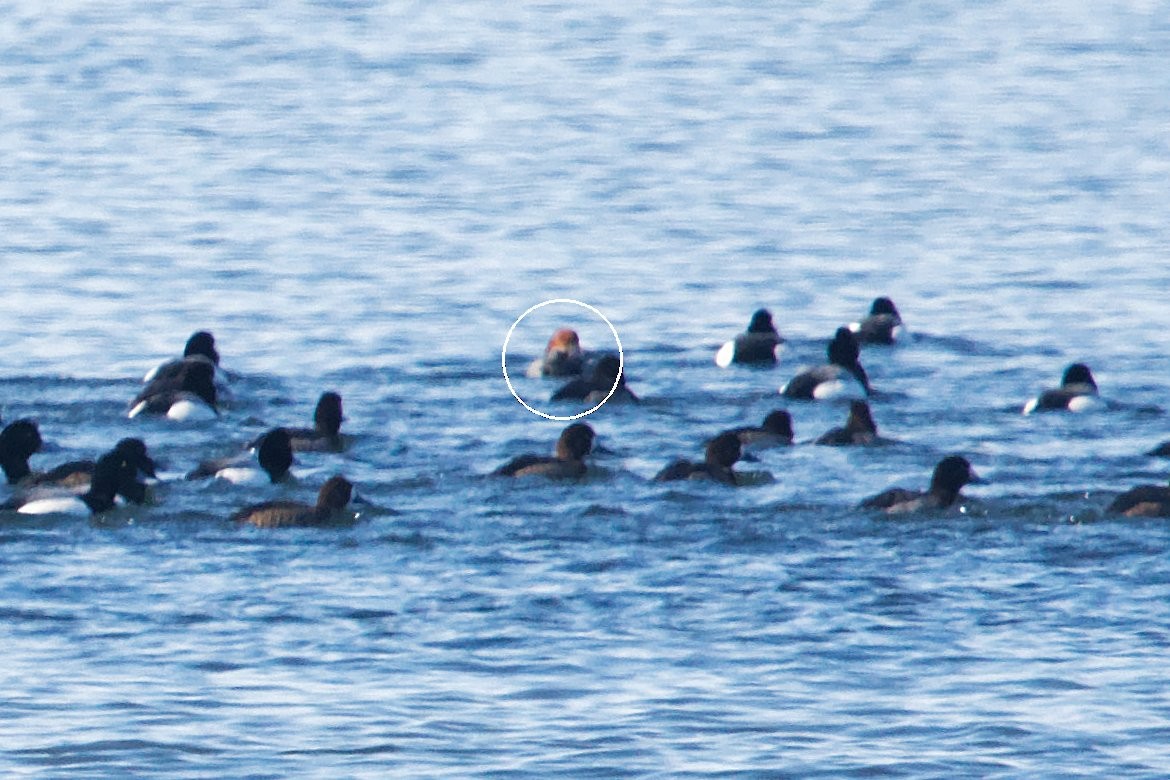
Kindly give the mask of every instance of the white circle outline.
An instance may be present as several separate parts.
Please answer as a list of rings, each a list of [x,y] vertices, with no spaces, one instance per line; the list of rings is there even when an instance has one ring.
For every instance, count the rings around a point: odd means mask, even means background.
[[[504,341],[501,356],[501,364],[505,381],[514,398],[527,410],[541,417],[556,421],[572,421],[586,416],[598,410],[612,397],[619,385],[624,368],[624,354],[618,333],[610,321],[597,308],[575,299],[564,298],[546,300],[531,307],[522,314],[510,327]],[[530,406],[520,397],[510,380],[506,363],[507,348],[513,333],[522,320],[533,312],[543,307],[558,303],[567,303],[577,305],[590,311],[604,321],[611,331],[618,346],[619,358],[619,369],[613,385],[607,395],[592,408],[574,415],[566,416],[551,415]]]

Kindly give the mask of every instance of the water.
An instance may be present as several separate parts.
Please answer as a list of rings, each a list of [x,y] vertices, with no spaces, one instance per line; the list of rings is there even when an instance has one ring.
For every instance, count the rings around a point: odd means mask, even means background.
[[[142,435],[166,469],[154,504],[92,520],[2,518],[0,762],[7,774],[235,776],[1165,776],[1170,769],[1164,662],[1170,633],[1167,525],[1105,516],[1110,497],[1134,483],[1166,480],[1166,464],[1140,454],[1165,437],[1170,143],[1166,5],[791,3],[418,4],[258,2],[215,8],[178,4],[0,3],[0,254],[7,277],[0,289],[0,414],[36,417],[49,446],[34,468],[100,452],[122,435]],[[894,297],[916,338],[904,347],[865,351],[878,427],[897,444],[852,452],[801,445],[746,465],[775,479],[748,489],[647,482],[671,456],[697,456],[703,437],[781,406],[776,389],[879,293]],[[484,475],[517,452],[549,450],[561,426],[525,412],[504,385],[499,354],[509,326],[528,308],[548,298],[575,298],[600,308],[619,330],[638,407],[607,406],[589,418],[605,448],[585,485],[503,484]],[[306,424],[323,389],[342,392],[353,446],[343,455],[301,455],[295,487],[256,491],[177,479],[201,458],[227,453],[273,424]],[[211,329],[236,380],[224,419],[195,427],[123,418],[142,373],[200,328]],[[368,503],[353,527],[266,532],[232,525],[235,508],[280,494],[306,500],[331,473],[345,472]],[[963,451],[991,483],[970,488],[962,511],[892,522],[854,509],[859,499],[892,485],[923,486],[941,453]],[[1112,406],[1092,416],[1021,417],[1018,408],[1074,360],[1088,361]],[[790,340],[775,371],[717,370],[711,356],[763,304]],[[845,418],[841,405],[791,404],[798,438],[807,441]],[[541,348],[551,325],[534,320],[512,346],[519,361]],[[586,346],[608,347],[603,324],[580,321]],[[546,399],[556,383],[518,379],[524,397]]]

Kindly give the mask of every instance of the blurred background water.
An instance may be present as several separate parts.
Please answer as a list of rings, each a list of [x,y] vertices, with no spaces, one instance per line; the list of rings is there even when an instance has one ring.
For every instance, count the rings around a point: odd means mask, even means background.
[[[0,763],[7,774],[244,776],[1166,776],[1170,720],[1163,670],[1170,630],[1166,525],[1105,516],[1110,497],[1136,482],[1166,482],[1166,463],[1141,454],[1170,433],[1167,417],[1170,10],[1165,3],[734,3],[391,3],[285,1],[224,4],[0,2],[0,415],[37,418],[48,445],[33,467],[96,454],[124,435],[141,435],[166,468],[155,503],[90,522],[2,517]],[[897,444],[854,452],[800,445],[748,465],[776,479],[747,489],[647,481],[671,456],[698,456],[705,437],[783,405],[775,390],[878,294],[893,296],[915,337],[905,346],[864,351],[878,427]],[[560,428],[517,405],[499,371],[504,335],[525,309],[553,297],[595,305],[618,329],[638,407],[607,406],[588,418],[605,448],[586,484],[501,483],[484,475],[516,452],[550,450]],[[177,479],[201,458],[233,451],[272,424],[306,424],[323,389],[342,393],[353,444],[344,455],[301,455],[295,487],[259,491]],[[238,379],[219,422],[187,426],[124,417],[143,372],[204,327]],[[333,472],[349,475],[369,504],[353,527],[270,533],[233,526],[234,508],[277,495],[306,499]],[[940,454],[962,451],[988,480],[959,511],[893,522],[855,509],[858,500],[893,484],[923,486]],[[1110,406],[1094,415],[1021,417],[1019,407],[1075,359],[1089,362]],[[789,341],[776,370],[717,370],[711,356],[764,305]],[[790,404],[801,442],[844,420],[839,404]],[[558,322],[533,317],[515,335],[516,367],[537,354]],[[589,348],[610,349],[608,328],[582,312],[575,322]],[[519,379],[524,398],[546,399],[556,383]]]

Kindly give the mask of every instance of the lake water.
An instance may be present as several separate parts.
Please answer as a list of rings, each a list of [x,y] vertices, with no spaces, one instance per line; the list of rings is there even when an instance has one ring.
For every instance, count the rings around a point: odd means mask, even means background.
[[[0,415],[36,418],[47,443],[34,468],[100,452],[125,435],[142,436],[165,468],[153,502],[88,521],[3,514],[0,532],[0,768],[9,776],[973,777],[1170,775],[1170,527],[1106,515],[1109,499],[1134,483],[1166,481],[1168,463],[1141,454],[1169,435],[1170,10],[1165,3],[734,3],[240,2],[222,5],[139,2],[45,4],[0,1],[0,305]],[[898,347],[865,349],[877,426],[895,445],[846,451],[803,443],[742,466],[775,477],[748,488],[650,482],[669,458],[699,455],[705,437],[784,405],[776,390],[879,294],[893,296],[915,338]],[[607,405],[587,418],[604,448],[583,485],[491,479],[487,473],[516,453],[549,451],[561,427],[518,405],[500,372],[503,339],[523,311],[556,297],[592,304],[614,324],[639,406]],[[352,445],[343,455],[300,455],[295,486],[256,490],[180,479],[199,459],[229,453],[273,424],[305,425],[324,389],[342,393]],[[195,426],[124,417],[143,373],[202,327],[214,331],[225,366],[238,375],[221,420]],[[345,473],[366,501],[352,527],[272,531],[234,526],[234,509],[276,496],[307,500],[329,474]],[[894,484],[921,487],[946,452],[963,452],[989,484],[968,487],[961,509],[895,521],[855,508],[860,499]],[[1076,359],[1091,365],[1109,407],[1090,415],[1021,416],[1020,407]],[[775,370],[718,370],[711,357],[763,305],[789,340]],[[561,324],[578,328],[587,347],[615,347],[605,323],[571,304],[524,320],[508,348],[513,376]],[[788,403],[801,443],[844,421],[840,403]],[[559,415],[580,409],[546,402],[556,382],[516,378],[517,392]]]

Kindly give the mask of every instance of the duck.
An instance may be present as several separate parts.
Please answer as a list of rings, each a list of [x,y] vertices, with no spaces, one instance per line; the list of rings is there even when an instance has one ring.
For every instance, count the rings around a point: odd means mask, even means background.
[[[827,347],[828,363],[801,371],[780,389],[780,393],[789,398],[812,400],[849,396],[865,397],[872,394],[867,374],[859,361],[860,350],[856,337],[847,327],[839,327]]]
[[[340,452],[345,446],[343,437],[340,433],[341,424],[344,419],[341,395],[333,391],[326,391],[321,394],[315,407],[313,428],[286,428],[292,451],[309,451]]]
[[[16,512],[23,514],[61,514],[77,516],[95,516],[117,507],[116,497],[120,495],[141,504],[145,494],[145,485],[138,481],[139,466],[129,463],[124,453],[115,449],[104,454],[95,462],[88,490],[80,495],[67,494],[34,498],[17,505]]]
[[[888,297],[874,298],[868,315],[858,322],[850,323],[849,328],[855,335],[860,344],[894,345],[905,333],[905,327],[894,302]]]
[[[336,475],[326,480],[319,490],[315,505],[311,506],[298,502],[284,500],[270,501],[248,506],[234,513],[231,519],[236,523],[253,525],[261,528],[304,527],[333,525],[353,520],[352,516],[347,516],[344,511],[353,496],[353,485],[344,476]]]
[[[620,359],[616,355],[606,354],[599,359],[588,378],[579,378],[572,380],[557,390],[551,397],[552,402],[566,400],[583,401],[588,404],[597,405],[607,400],[622,402],[639,402],[637,396],[627,387]]]
[[[0,431],[0,466],[3,470],[9,484],[15,484],[32,474],[28,461],[30,457],[41,449],[43,442],[36,422],[26,417],[10,423]]]
[[[87,487],[91,480],[95,465],[95,460],[84,459],[66,462],[48,470],[30,473],[21,482],[22,486],[35,487],[56,487],[74,489]],[[111,450],[122,456],[128,464],[134,467],[139,475],[144,478],[157,479],[156,464],[149,454],[145,443],[141,438],[128,437],[118,441]]]
[[[161,415],[173,420],[187,421],[216,419],[219,415],[217,404],[217,389],[214,382],[214,367],[210,362],[196,360],[184,362],[179,371],[172,375],[155,377],[133,400],[127,416],[132,419],[141,414]]]
[[[214,337],[210,332],[200,330],[191,335],[185,345],[182,358],[163,362],[146,373],[142,381],[145,385],[157,380],[166,380],[174,377],[181,373],[185,365],[190,361],[197,361],[210,362],[214,367],[219,367],[220,357],[216,349]]]
[[[715,358],[716,365],[724,368],[733,364],[752,365],[775,365],[778,361],[775,353],[776,347],[785,341],[774,326],[772,316],[769,310],[762,308],[755,311],[745,332],[738,335],[731,341],[726,342],[717,352]]]
[[[1152,485],[1141,485],[1130,489],[1117,496],[1108,507],[1107,512],[1114,514],[1120,514],[1131,517],[1170,517],[1170,486]]]
[[[958,455],[949,455],[940,460],[934,470],[928,491],[924,492],[910,490],[902,488],[893,488],[866,499],[859,504],[861,508],[884,510],[888,515],[948,508],[954,504],[960,496],[960,490],[964,485],[985,482],[976,473],[967,459]]]
[[[814,444],[833,446],[870,445],[877,441],[877,429],[873,419],[869,405],[866,401],[854,400],[850,402],[850,411],[844,426],[831,429],[816,439]]]
[[[275,484],[287,481],[290,476],[290,468],[294,460],[290,437],[286,429],[278,427],[268,431],[257,440],[254,449],[257,463],[252,463],[250,453],[232,457],[204,461],[186,475],[185,480],[195,480],[213,478],[243,485]]]
[[[1083,363],[1073,363],[1068,366],[1063,373],[1060,387],[1045,390],[1035,398],[1028,401],[1022,409],[1022,414],[1027,415],[1037,411],[1057,411],[1064,410],[1078,412],[1087,410],[1098,404],[1098,387],[1088,366]]]
[[[652,480],[658,482],[688,480],[709,480],[733,486],[738,486],[737,474],[731,468],[741,458],[742,450],[738,435],[731,432],[724,432],[711,439],[706,445],[704,462],[698,463],[683,459],[675,460],[657,473]]]
[[[526,369],[526,376],[531,378],[580,376],[583,372],[585,355],[581,347],[577,331],[567,328],[556,330],[548,342],[543,356],[534,360]]]
[[[555,447],[555,455],[551,457],[529,454],[518,456],[492,472],[493,476],[515,477],[536,475],[556,479],[578,479],[586,475],[587,469],[584,459],[592,450],[596,432],[587,423],[573,423],[562,430]]]
[[[725,433],[734,434],[739,440],[743,451],[791,445],[794,438],[791,414],[785,410],[774,410],[765,417],[760,426],[746,426],[729,429]]]

